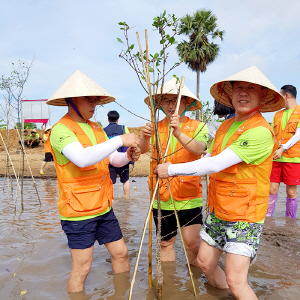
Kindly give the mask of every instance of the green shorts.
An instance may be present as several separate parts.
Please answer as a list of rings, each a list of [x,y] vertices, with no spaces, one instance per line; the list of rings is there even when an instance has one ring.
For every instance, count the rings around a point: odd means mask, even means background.
[[[260,236],[263,228],[263,224],[243,222],[231,222],[220,219],[216,217],[214,213],[209,213],[206,219],[202,229],[200,233],[201,238],[207,242],[208,244],[221,250],[227,253],[237,254],[239,255],[246,256],[251,258],[251,264],[255,261],[256,257],[256,253],[260,242]]]

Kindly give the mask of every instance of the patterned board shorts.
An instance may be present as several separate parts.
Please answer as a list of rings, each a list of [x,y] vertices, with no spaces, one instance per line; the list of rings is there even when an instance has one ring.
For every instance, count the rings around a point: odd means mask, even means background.
[[[231,222],[220,219],[216,217],[214,213],[209,213],[206,219],[202,229],[200,233],[201,238],[206,241],[209,245],[213,246],[227,253],[236,254],[246,256],[251,258],[251,264],[255,262],[256,257],[256,253],[260,242],[260,236],[263,228],[263,224],[243,222]]]

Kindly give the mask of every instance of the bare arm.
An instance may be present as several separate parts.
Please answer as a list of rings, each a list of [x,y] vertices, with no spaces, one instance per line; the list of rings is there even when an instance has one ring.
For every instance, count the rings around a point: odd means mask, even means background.
[[[180,126],[180,116],[177,114],[173,114],[170,121],[170,127],[174,129],[173,134],[177,140],[181,143],[186,150],[198,156],[202,155],[205,151],[206,145],[204,142],[200,141],[194,139],[189,137],[181,131]]]
[[[151,123],[145,123],[147,124],[143,127],[142,134],[139,145],[139,147],[141,150],[141,152],[142,154],[148,152],[150,149],[150,140],[152,133],[152,127]]]

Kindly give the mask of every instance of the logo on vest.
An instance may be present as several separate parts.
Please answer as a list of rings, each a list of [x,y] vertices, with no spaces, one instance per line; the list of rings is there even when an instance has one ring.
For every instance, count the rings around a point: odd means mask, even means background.
[[[244,147],[248,147],[249,146],[249,142],[245,140],[240,142],[240,146]]]
[[[184,130],[190,129],[188,130],[194,130],[194,127],[189,127],[188,125],[184,127]]]

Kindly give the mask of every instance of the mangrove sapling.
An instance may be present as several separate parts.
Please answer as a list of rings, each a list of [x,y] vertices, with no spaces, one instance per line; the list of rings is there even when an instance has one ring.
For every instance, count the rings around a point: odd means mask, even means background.
[[[164,85],[165,76],[181,63],[180,61],[173,64],[170,69],[166,72],[166,64],[168,56],[167,49],[176,43],[175,38],[178,33],[178,19],[173,15],[166,15],[165,10],[164,13],[153,19],[153,27],[159,32],[160,38],[160,44],[162,48],[160,51],[154,54],[148,54],[147,31],[146,32],[146,49],[143,53],[138,34],[137,32],[137,36],[139,47],[139,52],[133,54],[134,44],[129,43],[128,31],[131,29],[126,22],[120,22],[121,28],[123,31],[126,42],[125,43],[118,37],[118,41],[124,45],[119,56],[125,60],[136,73],[139,81],[143,88],[149,96],[151,112],[151,120],[153,125],[155,138],[156,148],[158,152],[158,157],[162,157],[163,162],[167,152],[163,155],[157,128],[158,111],[158,104],[152,99],[156,99],[157,90],[158,84]],[[158,290],[158,299],[161,299],[162,295],[162,283],[163,281],[160,257],[160,242],[161,238],[160,231],[161,218],[158,218],[157,237],[157,248],[156,252],[157,262]],[[146,218],[136,264],[129,295],[129,299],[131,299],[132,291],[133,286],[143,239],[148,221],[150,217],[152,209],[152,206],[158,187],[159,180],[156,181],[156,186],[153,193],[153,185],[151,193],[152,197],[147,217]],[[161,216],[160,209],[159,193],[157,193],[158,211],[158,216]],[[151,270],[148,270],[149,278],[149,284],[151,287]],[[149,73],[153,73],[153,80],[151,84]],[[177,101],[177,105],[179,108],[180,99],[180,93]],[[179,226],[179,223],[177,213],[175,215]],[[162,98],[163,90],[158,97]],[[169,141],[172,134],[172,130],[169,134]],[[149,268],[151,268],[151,261],[149,261]],[[192,275],[189,268],[192,282],[193,280]],[[149,245],[149,251],[151,251],[151,247]],[[171,31],[170,35],[167,31]],[[152,242],[150,239],[149,244]],[[151,152],[151,158],[153,155]],[[177,78],[174,74],[173,76]],[[184,80],[182,80],[183,85]],[[182,242],[184,246],[183,239]]]

